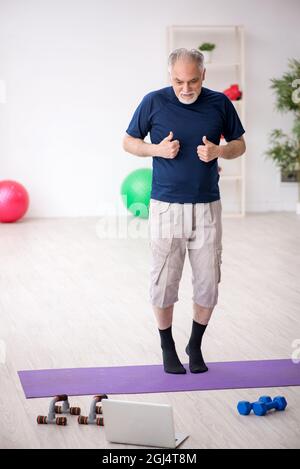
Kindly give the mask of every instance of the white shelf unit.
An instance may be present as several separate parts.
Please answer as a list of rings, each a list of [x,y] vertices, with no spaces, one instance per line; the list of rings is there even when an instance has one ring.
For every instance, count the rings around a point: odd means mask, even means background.
[[[167,54],[169,55],[172,50],[183,47],[190,49],[193,48],[197,49],[202,43],[207,42],[214,43],[216,46],[212,53],[212,59],[210,63],[205,63],[206,71],[206,76],[203,86],[217,91],[222,92],[233,84],[237,83],[242,93],[242,99],[236,101],[232,101],[245,129],[245,68],[244,63],[245,59],[244,48],[244,27],[240,25],[173,25],[168,27],[167,34]],[[218,163],[221,168],[219,183],[222,201],[223,213],[223,217],[240,217],[245,215],[245,154],[244,156],[231,160],[219,159]],[[220,144],[227,143],[222,139]],[[169,85],[169,75],[167,79]]]

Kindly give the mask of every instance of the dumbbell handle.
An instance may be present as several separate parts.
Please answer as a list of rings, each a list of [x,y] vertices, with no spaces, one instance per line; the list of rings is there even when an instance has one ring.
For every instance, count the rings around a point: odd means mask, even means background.
[[[65,394],[61,395],[54,396],[56,397],[54,398],[56,402],[64,401],[68,400],[68,396]]]
[[[96,403],[97,403],[101,402],[104,399],[108,399],[108,396],[105,394],[101,394],[99,395],[95,395],[93,399]]]
[[[276,409],[276,411],[279,407],[278,403],[275,401],[273,401],[269,403],[263,403],[264,405],[267,409],[267,410]]]

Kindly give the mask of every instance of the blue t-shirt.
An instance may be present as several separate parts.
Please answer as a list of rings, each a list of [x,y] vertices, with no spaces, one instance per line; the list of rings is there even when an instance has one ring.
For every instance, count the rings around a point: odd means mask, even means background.
[[[169,159],[153,156],[153,174],[151,198],[167,202],[188,203],[206,203],[220,199],[218,164],[218,158],[206,163],[200,160],[197,154],[197,146],[203,144],[202,137],[206,136],[209,141],[219,145],[221,134],[225,137],[227,142],[238,138],[245,132],[238,115],[231,101],[225,94],[202,87],[201,92],[196,101],[191,104],[182,104],[176,96],[172,85],[147,94],[138,106],[126,131],[132,137],[144,139],[150,131],[151,143],[158,144],[173,131],[173,140],[180,140],[180,149],[175,159]]]

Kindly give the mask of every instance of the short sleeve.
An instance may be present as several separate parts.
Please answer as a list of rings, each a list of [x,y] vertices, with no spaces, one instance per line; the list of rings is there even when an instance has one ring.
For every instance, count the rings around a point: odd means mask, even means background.
[[[224,123],[223,134],[227,142],[237,139],[242,136],[245,132],[237,112],[234,106],[229,98],[225,94],[225,110]]]
[[[148,95],[146,95],[141,102],[135,111],[132,118],[126,131],[127,134],[135,138],[144,139],[147,135],[151,128],[151,121],[150,117],[151,109],[151,97]]]

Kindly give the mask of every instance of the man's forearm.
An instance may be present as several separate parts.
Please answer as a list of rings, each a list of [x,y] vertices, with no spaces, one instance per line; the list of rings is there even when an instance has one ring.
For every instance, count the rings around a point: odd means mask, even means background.
[[[219,147],[220,153],[219,157],[222,158],[230,160],[241,156],[245,151],[245,143],[242,141],[238,140],[234,140],[225,145],[220,145]]]
[[[155,156],[156,145],[154,144],[149,143],[145,142],[141,139],[126,137],[128,138],[125,138],[123,143],[123,147],[125,151],[135,155],[137,156],[146,157],[151,157]]]

